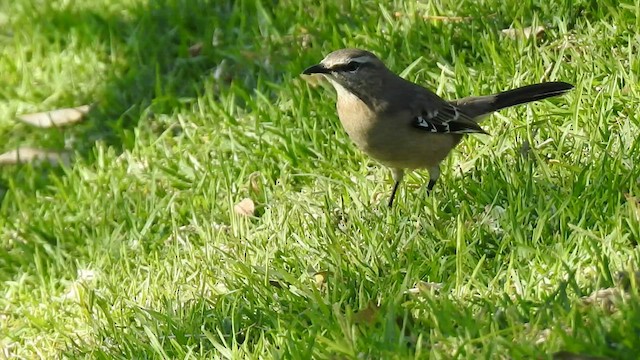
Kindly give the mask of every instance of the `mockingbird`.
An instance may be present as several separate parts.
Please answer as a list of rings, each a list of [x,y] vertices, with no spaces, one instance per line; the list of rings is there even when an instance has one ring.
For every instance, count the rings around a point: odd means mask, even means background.
[[[431,177],[427,188],[429,193],[436,183],[440,174],[439,164],[458,143],[466,133],[487,133],[477,124],[483,116],[504,108],[563,94],[574,87],[566,82],[548,82],[526,86],[492,95],[465,98],[449,101],[444,100],[431,91],[400,77],[391,71],[371,52],[358,49],[341,49],[328,54],[321,62],[306,69],[303,74],[320,74],[330,81],[337,93],[337,110],[341,123],[351,139],[363,151],[381,163],[391,168],[394,184],[388,205],[392,206],[396,192],[403,178],[405,170],[426,168]]]

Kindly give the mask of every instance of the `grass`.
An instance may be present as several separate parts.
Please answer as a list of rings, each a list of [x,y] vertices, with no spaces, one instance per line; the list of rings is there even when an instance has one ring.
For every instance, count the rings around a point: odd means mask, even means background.
[[[72,150],[76,158],[70,166],[27,165],[3,167],[0,173],[0,347],[5,358],[93,358],[100,359],[185,358],[548,358],[559,350],[633,360],[640,348],[640,304],[634,291],[612,311],[580,300],[595,290],[616,286],[616,272],[637,270],[640,208],[635,197],[640,195],[639,87],[640,2],[571,0],[548,2],[506,0],[413,2],[256,0],[63,1],[17,0],[0,4],[0,152],[23,145]],[[448,160],[433,196],[425,196],[426,171],[413,173],[403,185],[393,210],[384,207],[391,185],[389,173],[355,149],[337,121],[332,93],[307,85],[298,74],[332,50],[347,46],[366,48],[380,55],[393,70],[450,98],[489,93],[544,80],[563,80],[577,85],[566,97],[504,111],[486,120],[485,127],[492,135],[467,137]],[[42,131],[14,121],[16,114],[87,104],[96,104],[85,122],[70,128]],[[547,28],[542,39],[506,39],[500,29],[542,24]],[[232,206],[247,196],[256,201],[256,217],[236,216]],[[461,22],[424,20],[423,14],[471,17]],[[433,292],[422,282],[420,294],[407,294],[419,281],[442,284]],[[199,56],[189,56],[189,46],[203,43]],[[531,145],[528,156],[520,155],[524,143]]]

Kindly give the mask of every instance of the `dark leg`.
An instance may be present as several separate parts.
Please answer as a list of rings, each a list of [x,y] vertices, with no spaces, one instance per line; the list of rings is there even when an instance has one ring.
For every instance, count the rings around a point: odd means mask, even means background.
[[[391,208],[397,191],[402,180],[404,175],[404,171],[401,169],[392,169],[392,176],[395,182],[392,191],[388,205],[389,208]]]
[[[436,184],[437,181],[432,179],[430,179],[427,186],[427,193],[429,196],[433,188]]]
[[[427,186],[427,194],[429,195],[436,184],[440,175],[440,171],[439,166],[436,166],[428,169],[429,171],[430,179]]]
[[[388,204],[388,207],[391,208],[393,204],[395,196],[395,195],[400,184],[400,182],[399,181],[395,181],[391,194]]]

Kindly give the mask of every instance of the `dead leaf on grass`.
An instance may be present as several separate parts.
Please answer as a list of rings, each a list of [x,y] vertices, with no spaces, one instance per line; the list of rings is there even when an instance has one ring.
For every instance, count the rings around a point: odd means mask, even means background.
[[[70,154],[65,152],[61,152],[28,147],[19,147],[19,148],[6,152],[0,155],[0,165],[11,165],[29,163],[40,163],[46,161],[52,165],[69,164],[70,160]]]
[[[255,213],[255,205],[253,201],[249,198],[245,198],[242,200],[234,206],[234,212],[239,215],[249,217],[254,215]]]
[[[60,109],[44,112],[20,115],[17,118],[21,121],[30,125],[42,128],[58,127],[73,124],[81,121],[90,110],[90,104],[76,107]]]

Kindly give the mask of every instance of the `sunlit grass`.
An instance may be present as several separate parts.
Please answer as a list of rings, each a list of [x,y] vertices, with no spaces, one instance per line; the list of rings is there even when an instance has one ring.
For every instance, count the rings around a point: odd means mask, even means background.
[[[640,173],[638,58],[638,3],[568,1],[545,4],[517,1],[376,2],[363,0],[318,2],[239,0],[94,1],[90,2],[18,0],[0,4],[0,153],[24,145],[73,151],[76,159],[69,167],[9,166],[0,170],[0,281],[0,356],[11,358],[377,358],[545,358],[560,350],[625,359],[636,359],[640,310],[634,293],[611,312],[580,300],[595,290],[615,286],[618,271],[636,270],[638,260]],[[565,81],[577,85],[567,96],[500,112],[482,125],[493,135],[468,137],[446,162],[440,182],[431,197],[425,195],[426,171],[409,175],[392,210],[385,208],[391,184],[390,173],[356,150],[338,123],[332,93],[321,87],[311,87],[298,74],[331,51],[348,45],[373,50],[394,70],[448,98],[495,92],[539,81]],[[40,130],[15,121],[16,114],[82,105],[95,104],[85,122],[66,129]],[[500,29],[544,25],[545,35],[538,39],[508,39]],[[248,196],[256,203],[256,217],[237,216],[232,206]],[[188,48],[201,42],[203,51],[193,57]],[[428,283],[442,284],[432,292]]]

